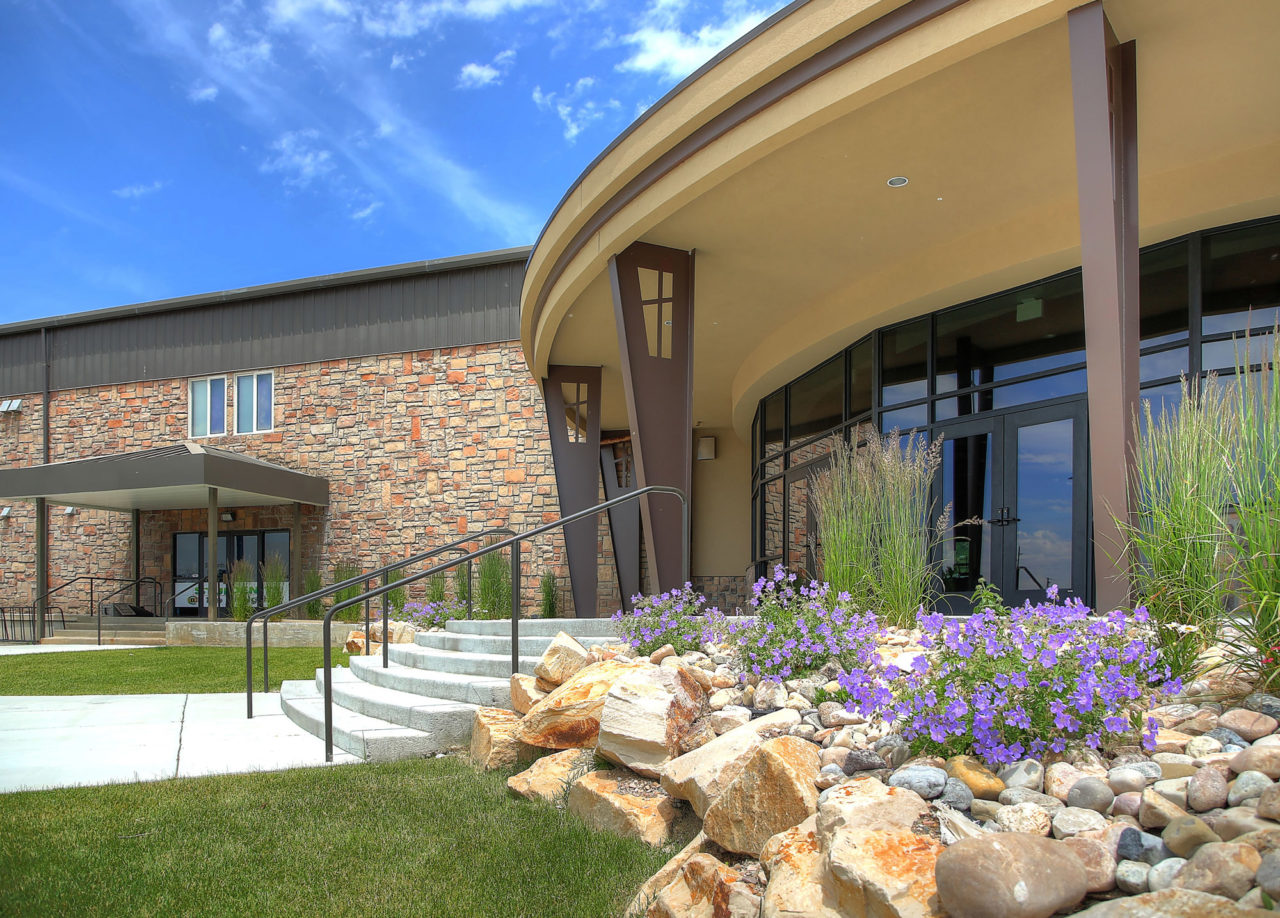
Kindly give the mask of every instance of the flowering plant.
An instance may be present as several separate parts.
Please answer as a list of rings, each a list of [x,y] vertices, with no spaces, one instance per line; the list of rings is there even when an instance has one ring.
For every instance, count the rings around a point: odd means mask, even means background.
[[[833,594],[827,583],[814,581],[796,588],[797,575],[777,565],[771,578],[762,578],[754,584],[751,602],[753,617],[730,623],[726,634],[739,645],[743,665],[753,674],[786,679],[810,673],[833,661],[845,668],[871,665],[877,660],[876,645],[880,630],[875,614],[851,612],[848,593]]]
[[[679,654],[698,649],[702,643],[721,640],[723,633],[723,614],[714,607],[707,609],[705,596],[694,592],[689,582],[680,589],[649,596],[637,595],[632,597],[632,611],[619,610],[610,618],[620,637],[640,654],[649,654],[669,642]]]
[[[443,628],[446,622],[459,617],[459,610],[456,604],[448,601],[430,601],[426,602],[406,602],[399,614],[393,613],[391,617],[400,620],[409,622],[422,629]]]
[[[917,616],[926,653],[914,658],[910,672],[889,674],[875,667],[855,668],[838,678],[849,696],[848,707],[901,722],[902,733],[916,751],[943,754],[974,753],[996,764],[1065,750],[1072,741],[1095,747],[1141,732],[1144,747],[1153,748],[1157,724],[1151,718],[1142,724],[1140,713],[1153,695],[1180,692],[1181,685],[1159,657],[1144,608],[1094,617],[1078,599],[1058,600],[1057,588],[1051,587],[1045,602],[1007,610],[998,601],[962,621],[923,611]]]

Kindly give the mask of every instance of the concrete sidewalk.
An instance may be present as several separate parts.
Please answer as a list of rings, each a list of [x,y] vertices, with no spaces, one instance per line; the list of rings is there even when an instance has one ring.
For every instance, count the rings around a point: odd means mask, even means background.
[[[246,719],[244,694],[198,694],[91,696],[0,696],[0,793],[32,789],[142,781],[325,765],[323,742],[292,723],[281,711],[278,694],[254,694],[255,718]],[[357,762],[356,758],[335,749],[335,762]]]
[[[0,656],[6,656],[26,654],[124,650],[136,650],[153,649],[156,645],[109,644],[99,645],[45,644],[5,644],[0,646]]]

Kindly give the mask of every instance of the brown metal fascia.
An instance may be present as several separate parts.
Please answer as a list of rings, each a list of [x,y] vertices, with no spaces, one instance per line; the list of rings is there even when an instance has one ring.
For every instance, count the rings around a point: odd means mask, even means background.
[[[533,309],[532,322],[536,325],[553,286],[570,262],[613,217],[655,183],[688,159],[731,131],[803,87],[875,48],[962,4],[968,0],[911,0],[907,4],[866,25],[824,49],[727,108],[662,154],[622,187],[580,227],[554,262],[538,293]],[[547,226],[559,211],[558,206]]]

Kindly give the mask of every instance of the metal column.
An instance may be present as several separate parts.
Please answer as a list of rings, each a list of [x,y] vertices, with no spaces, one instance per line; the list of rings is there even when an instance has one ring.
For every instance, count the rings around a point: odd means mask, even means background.
[[[551,365],[543,387],[561,515],[567,516],[595,505],[599,499],[598,457],[600,448],[601,367],[563,366]],[[597,521],[593,518],[566,525],[564,533],[576,618],[596,618],[598,597],[597,542]]]
[[[302,540],[302,532],[303,504],[295,502],[293,506],[293,512],[290,536],[290,552],[289,567],[290,571],[289,584],[290,591],[289,598],[293,599],[304,594],[304,582]]]
[[[691,490],[692,464],[693,253],[644,243],[634,243],[621,253],[610,258],[609,265],[623,379],[638,485],[670,485],[689,495]],[[647,555],[657,590],[676,589],[683,585],[681,505],[668,495],[651,495],[644,498],[641,509]]]
[[[1133,422],[1138,404],[1139,314],[1137,126],[1134,42],[1119,45],[1099,0],[1068,13],[1083,277],[1088,383],[1089,437],[1094,540],[1093,549],[1097,608],[1104,611],[1127,606],[1132,598],[1125,541],[1112,515],[1129,513],[1127,478],[1134,437]]]
[[[141,606],[141,569],[140,546],[141,541],[140,534],[140,511],[135,509],[131,511],[131,550],[134,585],[134,606]],[[158,608],[152,611],[159,616],[161,610]]]
[[[218,489],[211,486],[208,490],[207,545],[206,557],[207,575],[206,595],[208,618],[212,620],[218,618],[218,576],[217,559],[218,515]]]

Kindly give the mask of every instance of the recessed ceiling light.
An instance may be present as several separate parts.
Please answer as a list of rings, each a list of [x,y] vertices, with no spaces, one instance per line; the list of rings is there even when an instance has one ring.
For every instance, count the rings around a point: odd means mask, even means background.
[[[895,176],[888,179],[887,182],[888,186],[896,188],[906,186],[908,183],[908,178],[904,176]]]

